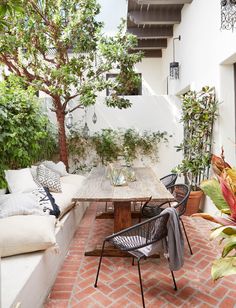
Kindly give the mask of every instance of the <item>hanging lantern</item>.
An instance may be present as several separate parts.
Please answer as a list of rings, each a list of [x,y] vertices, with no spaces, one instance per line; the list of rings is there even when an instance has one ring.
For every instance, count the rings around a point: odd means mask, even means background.
[[[179,62],[176,62],[175,59],[175,40],[181,40],[181,36],[177,36],[179,37],[173,38],[173,62],[170,63],[170,71],[169,73],[170,79],[177,79],[175,80],[179,79]]]
[[[68,112],[68,114],[66,120],[66,126],[69,130],[70,129],[73,127],[73,116],[71,112]]]
[[[93,124],[96,124],[97,120],[97,116],[95,110],[95,106],[94,109],[94,113],[92,119]]]
[[[83,136],[86,140],[89,136],[89,132],[90,134],[89,128],[87,124],[87,123],[86,121],[82,131]]]

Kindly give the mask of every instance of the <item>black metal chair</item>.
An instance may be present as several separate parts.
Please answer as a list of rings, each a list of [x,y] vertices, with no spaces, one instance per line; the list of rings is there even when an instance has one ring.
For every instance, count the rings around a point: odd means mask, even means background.
[[[170,174],[169,174],[161,178],[160,179],[160,180],[165,186],[167,188],[170,186],[174,185],[177,179],[178,175],[174,173]]]
[[[140,285],[143,307],[145,307],[144,297],[140,267],[140,260],[147,256],[141,251],[138,249],[145,247],[158,241],[162,240],[166,242],[167,232],[167,224],[169,217],[169,213],[162,213],[162,214],[123,230],[105,238],[102,248],[94,287],[97,287],[98,279],[103,256],[104,248],[106,243],[108,242],[112,244],[119,249],[127,252],[133,256],[133,262],[135,257],[137,260],[138,270],[139,276]],[[177,287],[173,271],[170,270],[174,285],[174,289],[177,290]]]
[[[171,203],[175,202],[176,204],[172,205],[177,209],[178,213],[183,229],[187,242],[191,256],[193,254],[189,240],[187,234],[183,221],[180,217],[185,213],[188,199],[189,198],[190,190],[189,186],[188,186],[184,184],[176,184],[167,187],[168,189],[172,194],[175,198],[175,200],[171,202],[164,202],[160,204],[152,204],[152,203],[148,201],[142,206],[141,211],[141,217],[148,218],[150,218],[160,214],[166,206],[171,206]]]

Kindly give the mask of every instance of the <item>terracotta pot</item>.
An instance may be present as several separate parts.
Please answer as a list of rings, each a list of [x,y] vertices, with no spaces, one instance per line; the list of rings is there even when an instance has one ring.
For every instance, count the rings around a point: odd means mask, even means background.
[[[199,191],[191,191],[190,194],[187,204],[186,211],[184,215],[189,216],[193,214],[198,212],[200,207],[201,201],[201,200],[204,194],[201,190]]]

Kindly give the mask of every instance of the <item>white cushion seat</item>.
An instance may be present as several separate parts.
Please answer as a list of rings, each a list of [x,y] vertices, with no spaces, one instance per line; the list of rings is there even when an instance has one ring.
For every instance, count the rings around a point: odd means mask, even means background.
[[[82,183],[85,178],[86,177],[81,175],[75,174],[69,174],[69,175],[61,177],[61,183],[66,183],[73,184],[78,188],[80,187]]]
[[[18,215],[0,219],[0,256],[4,257],[18,254],[41,250],[44,250],[56,244],[55,231],[55,223],[56,221],[55,216],[51,215],[49,216],[27,215]]]
[[[61,217],[69,210],[73,207],[72,198],[74,198],[76,195],[85,177],[80,175],[73,174],[67,176],[61,177],[61,186],[62,192],[60,193],[51,193],[55,200],[55,202],[59,207],[61,212],[60,217]]]

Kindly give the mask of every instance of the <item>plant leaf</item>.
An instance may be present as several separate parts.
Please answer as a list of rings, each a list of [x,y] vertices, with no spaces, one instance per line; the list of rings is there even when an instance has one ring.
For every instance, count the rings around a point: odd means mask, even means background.
[[[234,193],[235,195],[236,191],[236,169],[232,168],[226,168],[225,171],[227,177],[226,178],[227,182],[230,186],[232,190]]]
[[[236,235],[236,225],[235,227],[233,226],[222,226],[216,229],[211,233],[210,238],[211,240],[216,238],[217,237],[221,235],[222,236],[224,236],[225,233],[227,235]],[[223,232],[224,234],[222,234]]]
[[[224,247],[222,252],[222,256],[223,258],[227,256],[232,250],[236,248],[236,237],[235,235],[230,237],[229,237],[227,241],[228,241],[227,243]]]
[[[225,258],[221,258],[217,260],[214,261],[212,266],[211,273],[213,280],[216,280],[222,277],[231,275],[236,274],[236,257],[227,257]]]
[[[236,198],[233,192],[229,186],[227,180],[226,180],[221,177],[219,177],[220,183],[221,188],[223,196],[225,200],[228,204],[230,208],[231,213],[231,217],[235,220],[236,220]]]
[[[222,158],[217,156],[213,154],[211,160],[211,164],[214,171],[217,175],[220,175],[223,170],[228,167],[229,168],[231,168],[229,164],[222,159]]]
[[[229,206],[225,200],[222,194],[219,182],[215,179],[212,179],[208,180],[202,181],[200,187],[206,195],[210,197],[210,198],[218,209],[220,210],[229,209]]]
[[[197,213],[190,216],[193,217],[198,217],[211,221],[215,223],[221,224],[223,226],[233,226],[235,225],[236,227],[236,221],[232,221],[231,219],[218,216],[211,216],[210,214],[204,213]]]

